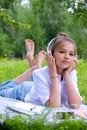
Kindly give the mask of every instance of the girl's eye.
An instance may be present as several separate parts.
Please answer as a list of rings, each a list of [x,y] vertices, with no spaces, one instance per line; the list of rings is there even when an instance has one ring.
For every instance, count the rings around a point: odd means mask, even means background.
[[[64,51],[60,51],[60,53],[64,53]]]
[[[71,53],[70,56],[74,56],[75,55]]]

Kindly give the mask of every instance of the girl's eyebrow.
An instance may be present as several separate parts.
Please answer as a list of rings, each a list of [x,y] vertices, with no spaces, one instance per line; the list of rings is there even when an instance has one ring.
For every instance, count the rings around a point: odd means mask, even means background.
[[[60,49],[59,50],[67,51],[65,50],[67,49],[62,48]],[[74,53],[74,51],[70,51],[70,53]]]

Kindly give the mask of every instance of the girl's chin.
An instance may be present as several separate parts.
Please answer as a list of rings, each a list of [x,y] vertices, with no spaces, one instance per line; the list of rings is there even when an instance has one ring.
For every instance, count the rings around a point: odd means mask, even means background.
[[[68,66],[67,66],[62,69],[68,69],[70,67]]]
[[[63,65],[65,66],[60,65],[62,66],[57,68],[61,70],[69,69],[67,68],[69,68],[69,64],[68,66]]]

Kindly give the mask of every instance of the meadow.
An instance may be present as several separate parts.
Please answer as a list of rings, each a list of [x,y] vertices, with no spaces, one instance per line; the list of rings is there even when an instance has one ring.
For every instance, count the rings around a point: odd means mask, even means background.
[[[12,79],[16,77],[20,74],[26,71],[29,67],[28,63],[26,59],[20,60],[22,59],[13,59],[9,60],[5,58],[6,59],[0,59],[0,83],[10,79]],[[76,69],[77,69],[78,83],[78,87],[82,97],[83,97],[83,101],[86,105],[87,103],[87,61],[85,60],[79,60],[79,64]],[[42,65],[43,66],[47,65],[46,64],[45,60]]]

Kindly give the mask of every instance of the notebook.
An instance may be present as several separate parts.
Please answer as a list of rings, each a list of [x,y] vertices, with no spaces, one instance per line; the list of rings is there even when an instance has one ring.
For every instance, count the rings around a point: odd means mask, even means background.
[[[20,102],[16,102],[18,103],[13,104],[15,105],[7,106],[7,108],[13,111],[25,114],[40,114],[44,111],[45,107],[36,105],[30,103]]]

